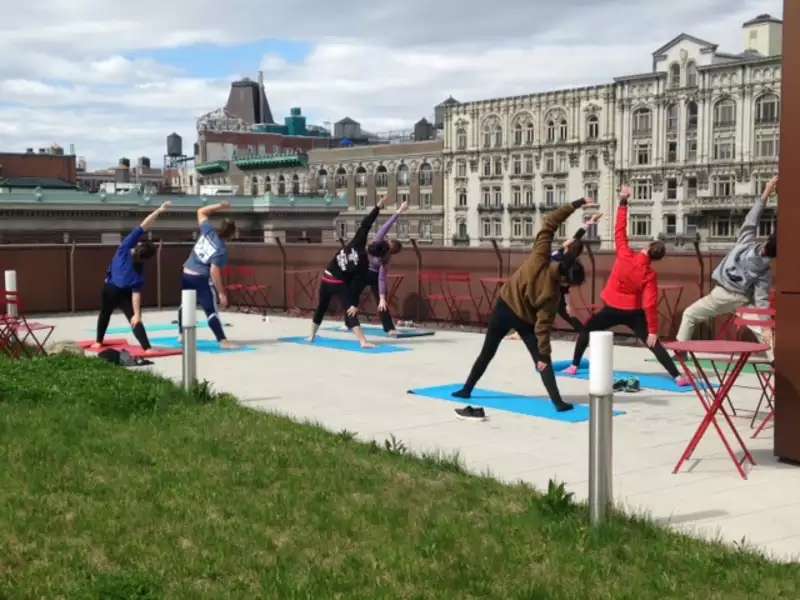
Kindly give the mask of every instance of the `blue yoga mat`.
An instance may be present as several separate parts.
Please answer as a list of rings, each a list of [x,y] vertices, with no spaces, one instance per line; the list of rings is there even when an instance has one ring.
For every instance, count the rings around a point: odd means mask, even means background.
[[[556,372],[560,371],[567,368],[572,364],[572,360],[553,361],[553,367]],[[584,358],[580,363],[580,368],[588,370],[589,366],[589,360]]]
[[[153,324],[149,325],[145,325],[145,329],[148,334],[152,333],[177,332],[178,328],[177,324]],[[123,326],[121,327],[114,327],[107,330],[107,335],[124,335],[132,332],[130,326]],[[198,322],[196,327],[199,329],[207,329],[208,327],[207,322]]]
[[[672,378],[666,374],[643,373],[626,371],[618,371],[614,370],[614,381],[634,377],[639,380],[641,388],[678,393],[692,393],[695,389],[691,386],[678,386]],[[589,380],[589,369],[582,366],[574,376],[563,373],[561,369],[556,369],[556,376],[584,380]],[[569,361],[564,369],[572,363]]]
[[[589,407],[585,405],[574,405],[574,410],[563,412],[556,411],[548,397],[541,397],[527,396],[475,388],[470,399],[452,397],[452,393],[462,388],[463,384],[452,384],[432,387],[412,389],[407,393],[439,400],[444,400],[460,404],[492,408],[509,412],[571,423],[588,421],[589,417]],[[615,411],[614,415],[620,415],[625,413]]]
[[[216,340],[199,339],[196,343],[197,351],[206,353],[219,354],[243,352],[253,351],[254,347],[244,346],[234,349],[229,349],[221,348]],[[150,341],[155,346],[170,348],[182,348],[182,345],[179,338],[175,337],[165,337],[161,338],[155,338]]]
[[[395,339],[413,338],[416,337],[432,336],[436,333],[432,330],[397,328],[398,335],[394,337],[387,334],[382,327],[372,326],[362,326],[362,329],[365,334],[371,336]],[[324,328],[328,331],[345,332],[350,331],[344,326],[340,326],[338,327],[332,327]]]
[[[407,351],[410,349],[404,347],[387,344],[379,344],[376,348],[366,349],[361,348],[358,340],[348,339],[344,340],[331,338],[317,337],[313,344],[309,343],[305,336],[295,336],[293,337],[285,337],[279,338],[279,341],[309,346],[313,346],[359,353],[366,354],[382,354]]]

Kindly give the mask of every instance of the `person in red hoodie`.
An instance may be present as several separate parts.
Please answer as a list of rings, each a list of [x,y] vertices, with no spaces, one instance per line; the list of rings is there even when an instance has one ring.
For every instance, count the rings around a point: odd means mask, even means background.
[[[631,193],[630,187],[624,186],[619,193],[619,205],[615,226],[616,259],[612,271],[601,296],[605,306],[586,323],[576,342],[572,364],[563,373],[570,375],[576,374],[583,355],[588,345],[590,332],[604,330],[620,325],[628,326],[641,341],[647,345],[661,364],[675,380],[678,385],[690,385],[687,379],[680,375],[674,362],[658,339],[658,290],[657,275],[651,266],[651,262],[661,260],[667,251],[662,241],[654,241],[646,248],[638,252],[630,248],[627,233],[628,211],[627,203]]]

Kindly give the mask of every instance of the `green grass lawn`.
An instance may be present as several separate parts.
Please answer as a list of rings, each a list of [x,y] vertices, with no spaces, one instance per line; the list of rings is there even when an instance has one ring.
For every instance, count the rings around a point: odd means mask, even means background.
[[[65,355],[0,364],[0,598],[268,598],[273,599],[486,598],[498,599],[799,598],[800,566],[773,564],[744,547],[731,549],[679,536],[643,521],[617,517],[599,530],[588,527],[585,507],[574,505],[556,489],[544,496],[523,485],[505,486],[488,478],[466,475],[453,458],[409,456],[399,440],[369,445],[356,442],[348,432],[338,434],[239,407],[232,399],[203,393],[186,394],[165,380],[105,364],[98,360]]]

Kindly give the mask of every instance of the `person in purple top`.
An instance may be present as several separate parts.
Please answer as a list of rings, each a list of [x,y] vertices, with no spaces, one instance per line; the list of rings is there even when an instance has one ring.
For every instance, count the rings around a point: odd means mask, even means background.
[[[107,272],[101,298],[101,310],[98,317],[96,339],[92,347],[97,349],[102,347],[105,335],[111,315],[116,308],[121,309],[130,323],[135,336],[144,350],[149,350],[151,346],[142,322],[141,309],[141,291],[144,285],[143,264],[157,252],[155,246],[151,241],[140,239],[151,228],[159,216],[168,209],[171,204],[168,200],[149,215],[125,237],[115,253]]]
[[[399,253],[403,248],[398,240],[385,240],[386,236],[402,214],[408,209],[408,202],[403,202],[396,211],[378,231],[374,239],[367,247],[367,254],[369,266],[367,272],[355,279],[351,285],[351,294],[357,303],[365,287],[371,288],[378,304],[378,310],[384,331],[392,336],[396,336],[397,332],[389,311],[387,296],[388,265],[392,255]],[[353,320],[358,324],[358,319],[354,315]]]

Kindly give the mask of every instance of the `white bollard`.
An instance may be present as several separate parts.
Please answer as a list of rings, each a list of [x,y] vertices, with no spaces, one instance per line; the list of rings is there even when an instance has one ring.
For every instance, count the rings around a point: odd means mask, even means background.
[[[605,331],[590,332],[590,372],[589,383],[590,405],[589,444],[589,500],[590,520],[593,525],[598,524],[605,520],[609,508],[613,502],[612,487],[613,464],[612,445],[613,375],[613,333]]]
[[[5,270],[5,290],[6,314],[11,317],[15,317],[18,316],[17,292],[17,275],[15,270]]]
[[[182,362],[183,385],[184,389],[188,391],[196,383],[196,290],[182,290],[181,312],[183,349]]]

